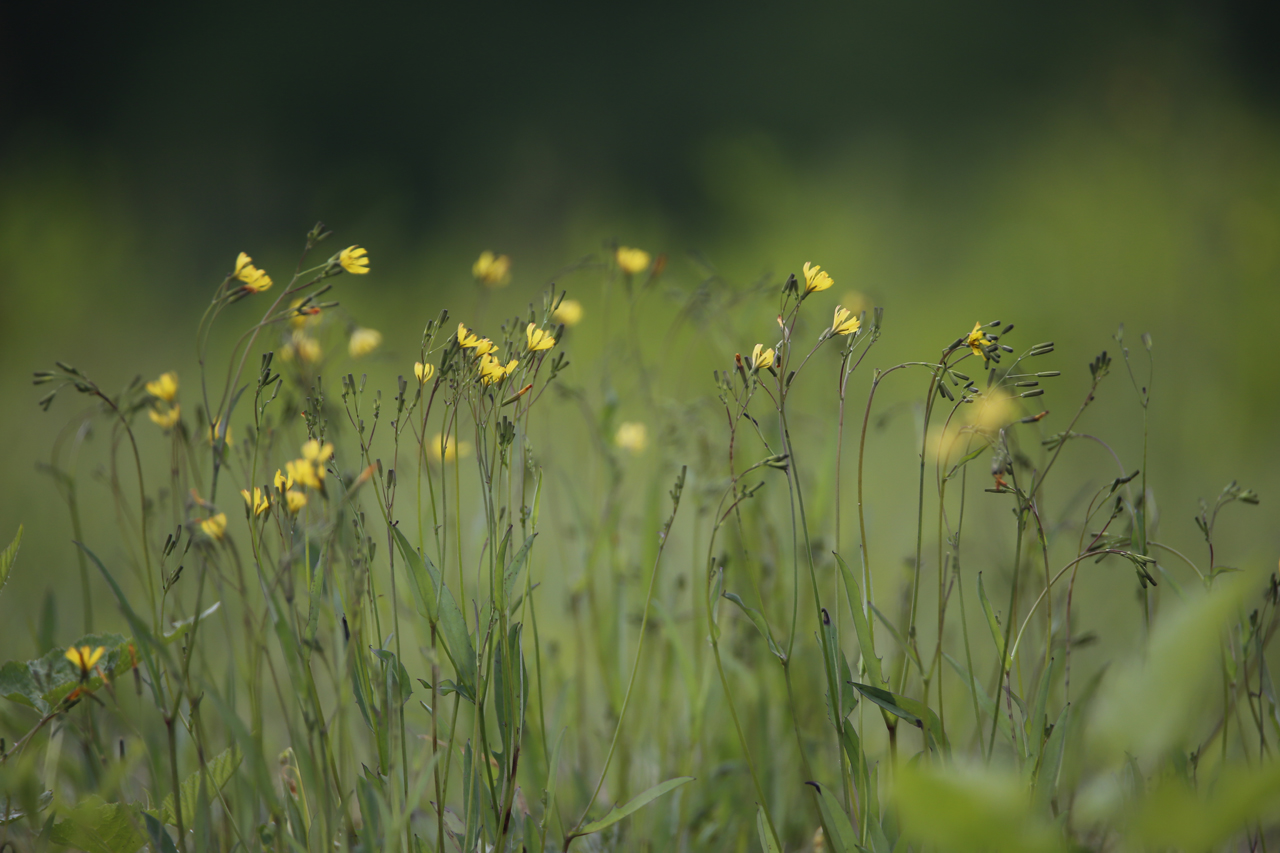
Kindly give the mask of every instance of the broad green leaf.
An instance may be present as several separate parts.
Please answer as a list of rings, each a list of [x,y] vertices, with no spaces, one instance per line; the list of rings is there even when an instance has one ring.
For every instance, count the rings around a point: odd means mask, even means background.
[[[918,727],[923,727],[923,722],[919,717],[903,708],[899,703],[899,697],[895,694],[877,687],[857,683],[853,686],[873,702],[896,716]]]
[[[0,667],[0,696],[36,709],[45,715],[80,685],[80,673],[76,666],[66,659],[64,649],[57,648],[34,660],[25,662],[11,661]],[[103,679],[97,674],[99,670],[112,680],[131,669],[135,660],[127,638],[117,634],[94,634],[82,637],[75,641],[74,646],[102,647],[107,650],[83,686],[89,691],[96,691],[103,686]]]
[[[19,549],[23,532],[23,525],[19,524],[16,536],[12,542],[0,554],[0,591],[5,585],[9,577]]]
[[[769,829],[764,810],[762,805],[757,804],[757,810],[756,821],[757,829],[763,853],[782,853],[782,852]]]
[[[208,796],[212,797],[226,785],[240,765],[242,758],[239,748],[233,744],[209,761],[206,766],[208,777]],[[185,823],[189,828],[191,817],[195,812],[203,770],[197,769],[186,778],[180,785],[182,809]],[[159,816],[165,824],[176,825],[173,796],[171,792],[163,802]]]
[[[597,832],[610,826],[637,811],[657,798],[689,782],[693,781],[695,777],[687,776],[671,779],[647,789],[623,805],[614,807],[602,818],[582,826],[574,835],[574,837],[586,835]]]
[[[851,612],[863,659],[864,666],[874,685],[881,686],[885,681],[882,675],[881,663],[875,652],[873,635],[864,610],[862,594],[857,581],[840,555],[835,554],[844,581],[847,599]]]
[[[474,703],[476,692],[476,653],[466,626],[466,621],[451,592],[430,560],[419,553],[397,528],[392,528],[397,545],[414,581],[411,586],[422,615],[433,621],[438,621],[445,651],[456,670],[459,692]]]
[[[178,853],[171,837],[160,821],[150,814],[144,815],[147,833],[152,842],[153,849],[162,853]]]
[[[810,780],[807,784],[815,790],[815,797],[822,817],[822,821],[827,830],[827,837],[836,853],[856,853],[858,837],[852,826],[849,816],[845,812],[840,802],[828,788]]]
[[[385,691],[388,698],[398,702],[402,706],[411,698],[412,692],[411,680],[404,666],[397,658],[394,653],[388,650],[371,648],[372,653],[387,664]]]
[[[891,713],[926,731],[926,742],[939,748],[945,753],[950,753],[950,745],[942,726],[940,719],[933,710],[920,701],[866,685],[855,683],[854,687],[869,699]]]
[[[741,597],[735,593],[724,593],[723,597],[738,606],[751,621],[766,640],[770,652],[783,661],[787,660],[785,652],[778,646],[772,636],[765,618],[762,612],[745,604]]]
[[[106,803],[99,797],[91,796],[78,805],[68,813],[66,819],[54,823],[49,838],[55,844],[92,853],[134,853],[148,841],[147,835],[142,831],[143,816],[140,810],[125,804],[117,803]]]

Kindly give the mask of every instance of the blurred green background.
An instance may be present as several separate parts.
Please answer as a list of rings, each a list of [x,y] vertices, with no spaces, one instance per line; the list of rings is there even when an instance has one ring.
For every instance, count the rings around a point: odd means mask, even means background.
[[[448,305],[456,318],[482,316],[469,266],[483,248],[511,254],[515,280],[487,316],[517,311],[554,279],[595,308],[599,276],[556,272],[615,240],[670,256],[662,290],[645,303],[660,400],[686,404],[711,393],[710,370],[731,356],[693,324],[669,333],[684,300],[713,269],[736,287],[777,283],[809,259],[832,271],[838,297],[855,290],[887,308],[887,334],[872,363],[932,356],[978,319],[1018,323],[1018,345],[1053,339],[1064,378],[1046,399],[1063,425],[1085,384],[1085,367],[1122,322],[1155,338],[1151,483],[1177,546],[1196,549],[1195,502],[1235,478],[1262,493],[1263,507],[1223,520],[1224,562],[1273,559],[1280,542],[1272,502],[1280,485],[1279,410],[1270,345],[1280,313],[1280,73],[1275,6],[1229,3],[962,4],[925,0],[903,4],[381,5],[374,9],[330,4],[102,5],[55,3],[0,9],[0,534],[27,523],[22,556],[4,602],[6,658],[30,652],[38,602],[49,588],[67,596],[65,621],[74,623],[73,554],[64,506],[35,467],[78,402],[40,413],[28,376],[59,358],[85,368],[108,390],[170,368],[194,380],[193,328],[211,291],[243,249],[280,281],[309,227],[320,218],[336,231],[334,246],[367,245],[375,274],[341,284],[344,311],[387,336],[383,352],[364,368],[385,388],[410,367],[424,321]],[[1131,469],[1141,455],[1141,412],[1123,376],[1114,377],[1089,429],[1108,436]],[[756,301],[756,334],[734,344],[743,351],[771,334],[769,296]],[[912,456],[904,452],[896,499],[910,508]],[[919,391],[905,385],[886,391],[886,405]]]

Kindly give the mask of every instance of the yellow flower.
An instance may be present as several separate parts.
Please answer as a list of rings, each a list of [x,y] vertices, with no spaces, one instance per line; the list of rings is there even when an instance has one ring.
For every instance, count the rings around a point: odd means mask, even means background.
[[[535,352],[549,349],[555,346],[556,339],[547,332],[540,329],[533,323],[528,323],[526,331],[529,352]]]
[[[382,343],[382,334],[376,330],[368,328],[358,328],[351,335],[349,341],[349,352],[352,357],[361,357],[375,350]]]
[[[634,422],[623,422],[619,426],[614,439],[617,446],[633,453],[641,453],[647,446],[647,429],[644,423]]]
[[[519,362],[514,359],[504,365],[495,358],[486,354],[481,357],[479,365],[479,373],[482,383],[486,385],[492,385],[497,383],[513,372]]]
[[[367,250],[354,244],[338,254],[338,263],[350,274],[365,274],[369,272],[369,261],[367,257]]]
[[[285,344],[281,349],[281,358],[286,362],[291,362],[296,358],[302,362],[310,364],[321,360],[323,353],[318,340],[300,331],[294,331],[290,343]]]
[[[269,506],[269,501],[267,495],[263,493],[261,488],[255,487],[251,495],[249,491],[242,489],[241,493],[247,505],[252,509],[255,516],[260,516],[268,510]]]
[[[860,327],[860,319],[852,314],[850,310],[838,305],[837,306],[834,313],[833,322],[831,329],[832,334],[837,335],[848,335],[858,331]]]
[[[470,451],[470,445],[466,442],[455,442],[451,436],[443,436],[438,433],[429,440],[426,449],[429,457],[434,461],[454,462],[461,455],[468,455]]]
[[[434,376],[435,370],[434,365],[415,362],[414,369],[414,373],[420,384],[424,384],[429,381]]]
[[[762,344],[756,344],[753,349],[751,360],[752,370],[756,371],[767,368],[772,367],[775,360],[775,350],[772,348],[765,349]]]
[[[1008,425],[1017,415],[1017,406],[1009,394],[997,388],[985,393],[975,401],[967,413],[972,424],[981,431],[994,432]]]
[[[459,323],[457,335],[457,340],[460,347],[465,349],[478,347],[484,341],[489,340],[481,338],[467,329],[464,324]]]
[[[239,278],[244,270],[252,265],[252,258],[244,252],[239,252],[234,271],[232,276]]]
[[[806,281],[804,295],[825,290],[833,286],[834,282],[829,274],[821,270],[821,267],[806,262],[803,267],[803,273]]]
[[[210,445],[213,445],[217,436],[217,432],[221,426],[221,419],[215,424],[210,427],[208,436]],[[227,446],[231,446],[233,442],[231,426],[227,425],[225,439]]]
[[[219,513],[200,521],[200,526],[205,535],[214,540],[222,540],[225,534],[227,523],[227,519],[225,513]]]
[[[162,374],[157,380],[147,382],[145,386],[147,392],[158,399],[171,403],[175,400],[179,387],[177,373],[170,371]]]
[[[324,469],[315,465],[307,459],[299,459],[286,462],[286,470],[289,479],[303,486],[319,490],[322,486],[323,473]]]
[[[292,487],[294,482],[292,475],[285,475],[282,471],[278,469],[275,475],[274,482],[275,488],[279,491],[284,491]]]
[[[327,442],[322,446],[317,439],[310,439],[302,445],[301,450],[304,459],[317,464],[321,464],[332,458],[334,451],[334,446],[332,442]]]
[[[92,669],[105,653],[105,648],[101,646],[92,649],[86,645],[77,648],[73,646],[66,651],[65,658],[80,670],[81,678],[87,678]]]
[[[615,257],[619,268],[628,275],[638,274],[648,268],[650,263],[650,255],[644,250],[621,246],[616,250]]]
[[[975,326],[965,340],[965,344],[971,349],[974,354],[981,355],[985,362],[988,357],[985,349],[995,342],[981,331],[982,325],[980,322],[975,322]]]
[[[307,505],[308,499],[304,493],[296,490],[290,490],[286,492],[285,496],[289,512],[296,514],[298,512]]]
[[[583,313],[583,309],[581,304],[578,300],[564,299],[552,314],[552,318],[568,327],[574,326],[581,320]]]
[[[474,356],[479,357],[489,355],[497,350],[496,344],[490,339],[486,338],[482,338],[476,346]]]
[[[265,291],[272,285],[272,280],[266,273],[253,265],[251,257],[242,251],[238,256],[233,276],[245,283],[242,289],[257,293]]]
[[[148,415],[152,421],[163,429],[171,429],[176,425],[180,418],[180,406],[174,405],[163,412],[153,408],[148,411]]]
[[[505,254],[496,256],[493,252],[487,250],[482,252],[472,269],[473,275],[477,281],[491,287],[503,286],[509,282],[511,262],[510,258]]]

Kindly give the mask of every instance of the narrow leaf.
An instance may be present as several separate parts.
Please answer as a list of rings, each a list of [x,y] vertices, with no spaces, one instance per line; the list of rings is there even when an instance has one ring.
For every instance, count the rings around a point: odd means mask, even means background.
[[[20,524],[16,535],[13,541],[0,554],[0,589],[3,589],[9,577],[19,549],[23,532],[23,525]]]
[[[779,647],[772,636],[765,617],[762,612],[755,608],[749,606],[735,593],[724,593],[723,597],[738,606],[751,621],[766,640],[770,652],[780,659],[785,662],[786,658],[785,652]]]
[[[597,832],[625,818],[659,797],[695,779],[695,777],[685,776],[671,779],[650,788],[635,797],[623,805],[614,807],[602,818],[587,824],[579,829],[573,837],[577,837]]]

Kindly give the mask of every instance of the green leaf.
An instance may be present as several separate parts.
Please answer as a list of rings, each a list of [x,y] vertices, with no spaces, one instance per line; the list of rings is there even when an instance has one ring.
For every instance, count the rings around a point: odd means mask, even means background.
[[[53,824],[49,839],[54,844],[94,853],[134,853],[148,841],[147,835],[141,830],[142,816],[140,811],[128,805],[119,803],[106,803],[99,797],[91,796],[70,811],[66,819]]]
[[[226,785],[241,764],[242,756],[238,747],[234,744],[221,752],[206,764],[208,776],[208,788],[207,795],[211,798]],[[185,823],[189,826],[191,817],[195,812],[203,771],[199,769],[189,775],[180,785],[182,810]],[[163,802],[159,816],[165,824],[176,825],[173,796],[171,792]]]
[[[1191,851],[1218,849],[1235,834],[1259,819],[1274,813],[1274,806],[1280,796],[1280,765],[1273,762],[1261,767],[1246,767],[1236,764],[1224,767],[1208,791],[1193,792],[1182,779],[1166,777],[1134,808],[1127,831],[1130,841],[1147,848],[1175,848]]]
[[[782,661],[786,661],[786,654],[777,644],[773,638],[763,613],[757,609],[749,606],[735,593],[724,593],[723,597],[738,606],[751,621],[766,640],[770,652]]]
[[[147,833],[153,843],[153,849],[163,853],[177,853],[173,840],[164,827],[153,815],[144,815]]]
[[[917,667],[923,676],[924,668],[915,648],[910,644],[906,640],[890,621],[875,605],[871,603],[870,608],[909,658]]]
[[[23,525],[20,524],[16,535],[13,541],[0,554],[0,591],[5,585],[9,577],[19,549],[22,537],[23,529]]]
[[[573,838],[597,832],[610,826],[637,811],[657,798],[689,782],[693,781],[695,777],[685,776],[671,779],[654,786],[641,793],[623,805],[612,808],[604,817],[583,826],[573,834]]]
[[[763,853],[782,853],[782,852],[769,829],[764,810],[762,806],[758,804],[756,819],[757,829]]]
[[[847,661],[839,645],[839,640],[836,629],[827,611],[822,609],[823,622],[822,627],[828,688],[827,697],[833,725],[840,729],[838,720],[844,720],[857,704],[858,698],[852,687],[852,678]]]
[[[993,607],[985,591],[981,572],[978,572],[978,593],[998,654],[1004,661],[1004,667],[1007,671],[1013,663],[1003,654],[1004,648],[1004,639],[1001,631],[1000,624]]]
[[[877,687],[855,683],[854,687],[873,702],[896,716],[905,720],[913,725],[923,728],[923,722],[919,717],[903,708],[899,703],[899,697],[895,694]]]
[[[1031,778],[1040,760],[1041,750],[1046,738],[1047,719],[1046,706],[1054,669],[1054,659],[1051,658],[1041,673],[1035,699],[1032,705],[1031,711],[1024,724],[1028,754],[1028,782]]]
[[[864,610],[861,590],[855,578],[839,554],[835,554],[845,585],[846,593],[861,651],[865,668],[873,683],[878,686],[884,683],[880,661],[875,652],[873,634]]]
[[[431,561],[415,549],[397,528],[393,528],[395,540],[414,582],[411,586],[422,615],[432,621],[438,621],[445,651],[453,665],[457,676],[459,693],[474,703],[476,692],[476,654],[467,629],[465,619],[452,594]]]
[[[926,742],[932,748],[938,748],[944,753],[950,753],[950,745],[936,712],[918,700],[908,698],[882,689],[856,683],[853,685],[869,699],[886,710],[914,725],[926,732]]]
[[[528,537],[512,559],[511,565],[507,568],[504,579],[504,601],[509,605],[520,573],[527,561],[532,545],[537,533],[535,532]]]
[[[857,835],[848,816],[839,802],[829,789],[813,781],[805,782],[813,788],[824,826],[827,828],[828,839],[836,853],[857,853]]]
[[[189,617],[180,621],[173,623],[173,630],[162,635],[163,643],[170,644],[188,632],[192,626],[197,620],[202,622],[207,618],[213,615],[220,608],[221,602],[216,602],[206,609],[197,616]]]
[[[1061,711],[1046,742],[1035,778],[1033,795],[1036,808],[1043,813],[1048,813],[1052,796],[1057,784],[1069,726],[1071,706],[1069,702]]]
[[[0,696],[34,708],[46,715],[80,683],[80,672],[65,656],[65,650],[56,648],[37,659],[25,662],[11,661],[0,667]],[[83,683],[87,690],[95,691],[103,686],[103,680],[96,673],[99,669],[112,680],[132,668],[134,657],[129,650],[129,639],[118,634],[91,634],[75,640],[74,646],[102,647],[107,650],[92,675]]]
[[[963,466],[977,458],[990,448],[986,443],[982,443],[978,448],[968,453],[954,464],[943,480],[950,480],[958,473]]]

